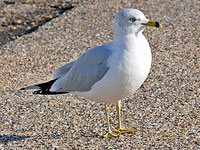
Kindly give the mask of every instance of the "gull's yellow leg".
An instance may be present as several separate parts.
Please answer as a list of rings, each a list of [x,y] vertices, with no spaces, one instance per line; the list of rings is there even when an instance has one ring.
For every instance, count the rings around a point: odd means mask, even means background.
[[[108,129],[108,133],[103,136],[106,138],[118,136],[122,133],[119,132],[115,133],[117,132],[112,132],[110,127],[109,114],[109,106],[108,108],[107,104],[105,104],[105,110],[107,122]]]
[[[123,133],[131,133],[137,131],[136,129],[128,129],[130,130],[126,129],[122,129],[121,126],[121,113],[120,112],[121,104],[119,100],[118,103],[116,105],[118,120],[118,124],[117,131],[122,134]]]

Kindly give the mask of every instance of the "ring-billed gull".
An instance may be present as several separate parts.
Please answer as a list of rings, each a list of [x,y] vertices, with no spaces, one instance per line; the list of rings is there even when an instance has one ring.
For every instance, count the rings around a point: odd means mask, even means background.
[[[48,82],[43,83],[22,88],[21,90],[34,89],[40,89],[33,92],[36,94],[55,94],[72,93],[94,101],[105,103],[105,109],[108,128],[108,133],[103,136],[106,137],[118,136],[123,133],[128,133],[136,131],[136,129],[128,130],[122,129],[121,125],[120,104],[121,99],[135,92],[139,88],[146,78],[150,70],[151,62],[151,51],[148,42],[142,33],[146,26],[159,27],[163,27],[158,22],[149,20],[146,18],[142,12],[136,9],[124,9],[119,11],[115,17],[113,26],[114,30],[114,38],[112,42],[98,47],[95,47],[87,51],[75,61],[67,64],[56,70],[53,76],[55,78]],[[116,132],[111,131],[109,119],[109,109],[108,105],[113,103],[116,104],[118,119],[118,126]]]

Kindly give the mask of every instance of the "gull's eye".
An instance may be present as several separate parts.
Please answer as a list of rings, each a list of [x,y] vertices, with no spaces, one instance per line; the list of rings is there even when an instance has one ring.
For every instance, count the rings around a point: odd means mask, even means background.
[[[128,19],[133,22],[137,20],[136,19],[135,17]]]

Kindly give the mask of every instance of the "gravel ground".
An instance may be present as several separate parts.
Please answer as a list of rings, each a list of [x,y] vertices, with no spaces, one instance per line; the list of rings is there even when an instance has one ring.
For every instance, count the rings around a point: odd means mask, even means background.
[[[195,150],[200,149],[200,118],[199,114],[200,102],[199,96],[200,90],[200,78],[199,73],[200,69],[199,42],[200,16],[199,12],[200,8],[200,1],[183,0],[165,1],[157,0],[132,2],[129,0],[120,1],[114,0],[91,0],[89,1],[77,2],[73,9],[68,11],[46,23],[33,32],[20,37],[3,45],[0,49],[0,98],[0,148],[3,149],[165,149],[177,149],[186,150],[191,149]],[[113,18],[118,11],[126,7],[130,7],[139,9],[150,18],[158,21],[163,25],[163,29],[147,28],[144,32],[152,48],[153,60],[152,68],[147,80],[137,92],[123,101],[122,114],[123,112],[123,125],[127,128],[137,127],[138,131],[133,134],[125,134],[115,138],[105,139],[101,137],[107,132],[106,120],[104,113],[104,104],[88,101],[76,96],[70,94],[55,96],[42,96],[34,95],[29,91],[18,91],[19,88],[32,84],[50,80],[55,69],[68,62],[74,60],[89,48],[110,42],[113,38],[112,29],[112,24]],[[116,126],[116,112],[113,105],[111,114],[113,126]]]
[[[33,0],[2,0],[4,1],[0,1],[0,46],[10,41],[17,39],[17,38],[30,33],[34,31],[47,22],[59,16],[64,13],[64,12],[73,8],[77,3],[76,1],[56,0],[37,0],[39,1]]]

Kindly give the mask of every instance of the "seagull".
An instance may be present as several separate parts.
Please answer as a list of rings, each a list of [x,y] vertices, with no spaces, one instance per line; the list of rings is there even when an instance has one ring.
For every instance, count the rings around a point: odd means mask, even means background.
[[[53,80],[44,83],[28,86],[20,90],[37,89],[33,94],[41,94],[46,95],[71,93],[93,101],[105,103],[105,109],[108,131],[104,136],[106,138],[119,136],[124,133],[136,132],[136,129],[123,129],[121,125],[121,115],[120,111],[121,105],[120,100],[132,94],[140,87],[147,77],[150,70],[152,58],[150,47],[148,42],[142,33],[146,26],[162,28],[162,25],[155,21],[149,20],[146,18],[142,12],[136,9],[127,8],[119,11],[115,17],[113,25],[114,39],[110,43],[89,49],[76,60],[61,67],[54,72],[53,76]],[[116,131],[112,131],[109,119],[109,104],[116,104],[118,123]]]

